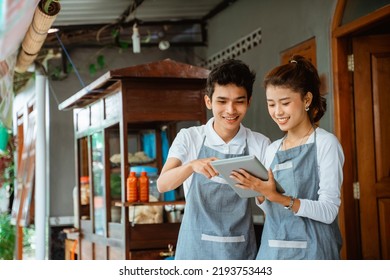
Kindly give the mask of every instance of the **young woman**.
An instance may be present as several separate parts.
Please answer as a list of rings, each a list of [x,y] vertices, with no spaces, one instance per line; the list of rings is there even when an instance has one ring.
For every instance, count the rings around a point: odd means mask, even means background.
[[[238,182],[238,186],[255,190],[265,195],[258,198],[258,204],[265,214],[265,219],[260,248],[256,259],[339,259],[342,240],[337,219],[340,203],[340,192],[343,176],[342,168],[344,161],[343,151],[336,137],[332,134],[317,126],[318,122],[324,114],[326,109],[326,100],[319,93],[320,80],[317,71],[310,61],[301,56],[294,56],[288,64],[277,67],[267,74],[264,81],[269,114],[282,131],[286,132],[284,137],[274,142],[266,150],[266,166],[269,170],[269,181],[263,181],[242,170],[238,172],[233,172],[231,176]],[[284,189],[286,193],[278,193],[275,188],[275,180],[279,182]]]
[[[208,109],[212,110],[213,116],[205,125],[197,126],[181,130],[176,137],[170,148],[167,160],[158,179],[158,188],[161,193],[173,189],[183,184],[186,203],[184,215],[181,225],[174,259],[255,259],[257,251],[256,240],[253,225],[251,208],[249,199],[242,199],[228,186],[227,182],[218,177],[210,162],[219,158],[228,158],[242,155],[255,154],[263,163],[266,149],[271,141],[263,135],[244,127],[241,123],[249,107],[255,75],[246,64],[238,60],[227,60],[216,67],[211,71],[207,81],[207,94],[204,99]]]

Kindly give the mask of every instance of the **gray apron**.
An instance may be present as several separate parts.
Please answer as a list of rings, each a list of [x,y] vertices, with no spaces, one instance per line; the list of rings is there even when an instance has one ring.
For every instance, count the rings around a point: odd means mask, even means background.
[[[339,259],[342,240],[338,225],[337,217],[331,224],[327,224],[304,217],[295,216],[290,210],[286,210],[282,205],[265,200],[264,211],[266,216],[262,236],[260,248],[256,259],[273,259],[277,260],[284,259]],[[316,133],[314,130],[314,143],[305,144],[283,151],[279,148],[271,165],[275,178],[285,190],[287,195],[303,199],[318,200],[319,180],[317,158],[316,137]]]
[[[213,259],[217,260],[234,259],[254,259],[256,255],[257,249],[252,217],[252,212],[249,199],[241,199],[228,185],[215,182],[207,178],[203,174],[194,173],[190,187],[186,197],[186,204],[184,214],[179,233],[175,256],[175,259],[180,260]],[[248,148],[247,143],[243,154],[224,154],[219,152],[204,145],[205,137],[197,159],[212,157],[216,157],[220,159],[248,155]]]

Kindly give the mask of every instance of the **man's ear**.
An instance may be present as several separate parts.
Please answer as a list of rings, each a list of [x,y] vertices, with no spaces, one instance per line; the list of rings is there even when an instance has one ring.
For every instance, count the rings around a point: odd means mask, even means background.
[[[210,110],[212,109],[212,105],[211,102],[212,104],[211,100],[208,95],[205,95],[204,98],[205,103],[206,107]]]
[[[250,99],[248,101],[248,107],[250,107],[252,98],[251,96]]]

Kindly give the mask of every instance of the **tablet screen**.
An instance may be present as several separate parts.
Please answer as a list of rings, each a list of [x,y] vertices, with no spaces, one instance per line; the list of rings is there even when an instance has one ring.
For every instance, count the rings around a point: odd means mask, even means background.
[[[237,171],[240,169],[244,169],[249,173],[263,180],[268,180],[268,171],[258,159],[253,155],[246,155],[248,156],[243,156],[213,161],[210,164],[218,171],[220,176],[227,182],[240,197],[245,198],[253,197],[262,196],[262,194],[258,192],[248,189],[244,189],[234,186],[238,183],[229,177],[232,171]],[[284,191],[282,187],[276,182],[276,185],[278,192],[283,193]]]

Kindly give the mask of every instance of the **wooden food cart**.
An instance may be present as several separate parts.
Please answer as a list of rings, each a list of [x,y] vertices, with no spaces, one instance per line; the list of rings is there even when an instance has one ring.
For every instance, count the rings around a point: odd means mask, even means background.
[[[79,259],[160,259],[170,254],[167,247],[175,247],[180,223],[168,223],[165,216],[161,223],[139,224],[129,222],[129,208],[139,207],[139,203],[126,203],[126,179],[132,164],[128,157],[132,154],[141,151],[144,146],[144,135],[152,133],[155,138],[155,157],[146,162],[136,163],[156,167],[160,173],[163,163],[161,137],[163,129],[166,133],[169,143],[173,140],[179,128],[191,124],[206,124],[206,110],[204,99],[206,81],[209,70],[167,59],[148,64],[134,66],[110,71],[63,102],[59,106],[60,111],[73,109],[74,121],[76,163],[76,183],[78,191],[78,209],[79,225],[78,250],[77,254]],[[159,201],[142,204],[152,206],[163,206],[167,204],[184,204],[184,201]],[[120,177],[120,191],[113,189],[113,175]],[[119,162],[113,164],[112,159],[114,155],[119,156]],[[88,200],[85,202],[85,189],[89,190]]]

